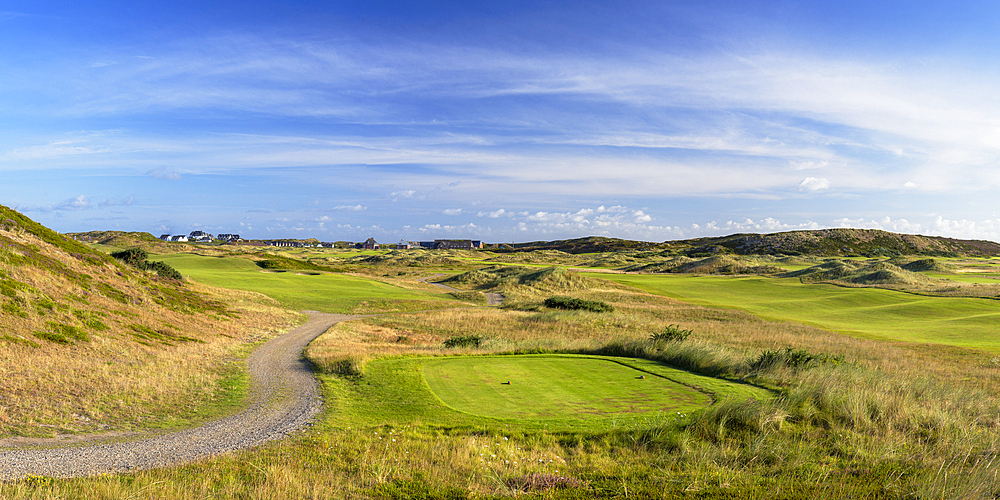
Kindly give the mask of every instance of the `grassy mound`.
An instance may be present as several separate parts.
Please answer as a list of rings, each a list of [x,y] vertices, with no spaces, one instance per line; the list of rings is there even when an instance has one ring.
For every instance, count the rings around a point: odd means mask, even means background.
[[[530,267],[497,265],[470,271],[447,278],[441,282],[456,286],[483,289],[500,289],[516,293],[519,288],[522,293],[528,293],[545,291],[552,292],[561,292],[590,289],[595,285],[593,280],[559,267],[540,268]]]
[[[576,260],[573,255],[559,250],[540,250],[536,251],[502,254],[486,259],[487,262],[520,263],[537,263],[541,262],[548,263],[568,263]]]
[[[897,259],[893,259],[891,262],[906,270],[914,272],[928,272],[949,273],[953,273],[954,271],[953,267],[932,258],[927,259],[909,260],[905,260],[897,262]]]
[[[803,283],[830,282],[835,282],[859,285],[890,285],[913,286],[934,284],[940,281],[924,275],[895,265],[886,261],[871,263],[862,263],[845,260],[830,260],[821,264],[802,270],[782,274],[786,277],[799,277]],[[922,265],[926,265],[926,261],[917,261]]]
[[[727,255],[716,255],[710,257],[699,259],[683,256],[679,256],[668,260],[646,264],[640,264],[626,267],[622,270],[651,273],[679,273],[717,275],[751,275],[776,274],[784,272],[783,268],[761,262],[755,258]]]
[[[456,257],[460,255],[455,251],[431,250],[412,249],[414,250],[396,250],[382,254],[357,256],[346,260],[350,263],[359,264],[391,266],[416,267],[450,265],[457,265],[463,262]]]

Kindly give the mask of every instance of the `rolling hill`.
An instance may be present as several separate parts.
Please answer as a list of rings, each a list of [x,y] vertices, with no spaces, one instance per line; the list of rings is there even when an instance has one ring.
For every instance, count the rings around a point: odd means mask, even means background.
[[[981,240],[964,240],[944,237],[901,234],[879,230],[838,228],[832,229],[796,231],[765,234],[736,234],[725,236],[666,241],[662,243],[646,242],[594,236],[567,240],[521,243],[505,251],[523,252],[541,250],[556,250],[572,254],[606,252],[639,251],[660,251],[697,257],[705,257],[716,254],[761,255],[803,255],[833,257],[863,256],[867,257],[909,255],[946,257],[951,256],[983,257],[1000,255],[1000,243]]]

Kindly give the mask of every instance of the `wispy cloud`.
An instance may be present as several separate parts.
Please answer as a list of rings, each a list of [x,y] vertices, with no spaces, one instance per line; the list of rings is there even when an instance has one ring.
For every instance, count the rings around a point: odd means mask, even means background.
[[[340,210],[354,212],[359,212],[367,210],[367,206],[363,206],[359,204],[355,205],[339,205],[335,207],[336,210]]]

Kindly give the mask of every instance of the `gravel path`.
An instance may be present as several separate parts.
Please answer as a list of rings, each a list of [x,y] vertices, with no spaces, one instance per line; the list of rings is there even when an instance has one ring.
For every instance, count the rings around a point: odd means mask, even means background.
[[[19,447],[0,450],[0,480],[18,479],[28,475],[41,475],[55,477],[76,477],[106,473],[129,472],[175,465],[211,456],[250,448],[272,440],[280,439],[308,425],[322,408],[317,381],[301,355],[306,345],[336,323],[358,317],[306,311],[310,318],[307,323],[282,336],[272,339],[255,351],[248,361],[251,380],[250,406],[238,414],[208,423],[200,427],[137,441],[62,448]]]

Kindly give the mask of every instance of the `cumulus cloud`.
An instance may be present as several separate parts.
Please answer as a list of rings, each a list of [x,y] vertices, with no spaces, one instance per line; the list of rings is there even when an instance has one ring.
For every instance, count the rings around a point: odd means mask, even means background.
[[[82,195],[75,198],[72,198],[56,205],[55,210],[83,210],[91,207],[91,202],[86,196]]]
[[[463,213],[463,209],[457,208],[453,208],[449,209],[442,210],[445,215],[454,216],[460,215]]]

